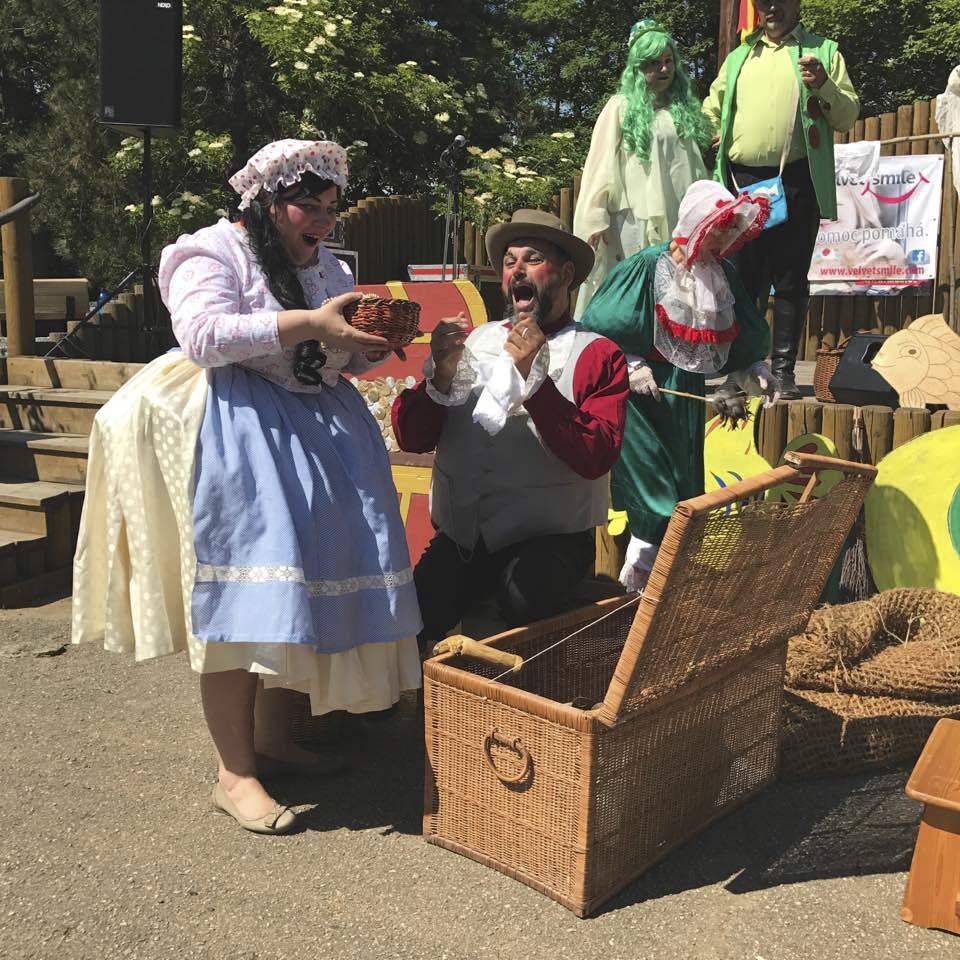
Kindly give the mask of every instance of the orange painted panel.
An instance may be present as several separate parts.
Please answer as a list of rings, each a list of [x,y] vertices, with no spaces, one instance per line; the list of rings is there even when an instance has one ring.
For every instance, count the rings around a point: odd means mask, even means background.
[[[406,360],[402,361],[395,356],[360,377],[371,380],[392,377],[399,380],[412,376],[417,380],[421,379],[424,360],[429,354],[429,336],[442,318],[455,316],[462,310],[476,327],[486,321],[486,313],[480,294],[472,284],[466,281],[426,282],[397,282],[386,284],[364,284],[357,287],[359,291],[383,297],[400,297],[416,301],[421,305],[420,337],[406,349]]]

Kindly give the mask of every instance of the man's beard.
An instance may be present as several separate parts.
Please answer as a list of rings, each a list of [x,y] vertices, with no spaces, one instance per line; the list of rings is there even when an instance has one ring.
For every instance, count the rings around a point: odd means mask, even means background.
[[[542,328],[547,318],[551,315],[555,301],[551,287],[538,292],[532,284],[525,284],[533,289],[533,300],[532,305],[523,311],[524,316],[528,317]],[[504,320],[514,324],[519,318],[514,307],[511,287],[506,300],[504,315]]]

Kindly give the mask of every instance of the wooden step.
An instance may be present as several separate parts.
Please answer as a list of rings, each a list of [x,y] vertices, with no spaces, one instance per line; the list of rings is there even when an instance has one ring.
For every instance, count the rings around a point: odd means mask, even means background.
[[[56,570],[69,564],[73,554],[83,501],[83,487],[78,484],[55,483],[46,481],[0,481],[0,529],[39,535],[44,539],[44,560],[46,571]]]
[[[38,433],[77,434],[89,434],[96,414],[113,394],[113,390],[79,390],[63,388],[50,388],[13,385],[0,385],[0,429],[25,430]]]
[[[37,576],[21,579],[12,584],[0,587],[0,608],[7,609],[22,607],[39,600],[50,600],[70,595],[72,585],[72,564],[50,571],[45,572]]]
[[[41,534],[12,530],[0,529],[0,587],[39,576],[44,572],[45,537]]]
[[[40,433],[26,430],[5,429],[0,431],[0,479],[15,480],[37,480],[77,484],[85,483],[89,437],[81,435]]]
[[[141,370],[145,364],[135,363],[121,363],[75,359],[61,359],[19,356],[8,358],[6,382],[42,388],[63,388],[77,390],[114,391]]]

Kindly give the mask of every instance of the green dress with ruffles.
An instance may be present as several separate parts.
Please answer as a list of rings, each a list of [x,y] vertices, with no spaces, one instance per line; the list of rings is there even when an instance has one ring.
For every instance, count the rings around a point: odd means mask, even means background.
[[[662,394],[660,400],[630,392],[621,454],[610,475],[613,508],[626,511],[631,535],[654,544],[660,543],[676,503],[704,493],[704,437],[707,405],[702,401]],[[658,258],[668,250],[669,243],[644,249],[617,265],[595,293],[582,320],[583,327],[612,339],[627,354],[645,358],[659,387],[705,396],[705,378],[702,374],[686,371],[654,357],[654,326],[655,322],[654,278]],[[731,263],[722,260],[722,267],[735,300],[734,313],[739,330],[730,347],[727,361],[717,376],[744,369],[768,356],[770,341],[769,326],[756,310]]]

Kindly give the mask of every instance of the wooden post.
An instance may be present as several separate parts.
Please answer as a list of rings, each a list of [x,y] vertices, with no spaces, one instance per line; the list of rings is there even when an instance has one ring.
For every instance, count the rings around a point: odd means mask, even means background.
[[[133,337],[135,326],[134,295],[130,293],[124,293],[117,298],[117,305],[114,312],[116,326],[115,331],[115,359],[121,362],[132,362],[137,359],[134,352]]]
[[[825,404],[823,408],[822,431],[823,435],[833,441],[837,449],[837,455],[840,459],[849,460],[857,460],[853,445],[854,406],[847,404]]]
[[[912,136],[920,136],[929,132],[930,100],[919,100],[914,102],[912,116]],[[929,152],[929,145],[927,141],[921,140],[914,140],[910,145],[912,155],[922,155]]]
[[[934,412],[931,417],[931,430],[933,430],[960,425],[960,410],[944,410]]]
[[[561,188],[560,195],[560,218],[569,231],[573,232],[573,193],[572,188]]]
[[[739,0],[720,0],[719,30],[718,41],[718,54],[717,69],[718,73],[723,62],[732,49],[738,45],[737,28],[739,13]]]
[[[893,411],[888,407],[880,405],[867,405],[862,408],[862,412],[867,450],[866,451],[868,461],[874,465],[878,464],[892,448],[893,418]]]
[[[931,428],[931,416],[929,411],[924,408],[917,408],[901,407],[894,412],[893,419],[893,430],[892,443],[894,449],[925,433],[929,432]]]
[[[785,448],[787,440],[787,420],[789,401],[778,401],[773,407],[761,409],[759,425],[758,451],[771,466],[777,465]]]
[[[822,428],[823,409],[824,405],[817,401],[802,400],[788,401],[787,428],[787,443],[808,433],[820,433]]]
[[[7,356],[33,355],[36,351],[36,344],[30,214],[27,210],[2,227],[2,240],[7,332]],[[20,178],[0,177],[0,210],[5,210],[27,197],[29,193],[27,181]]]

